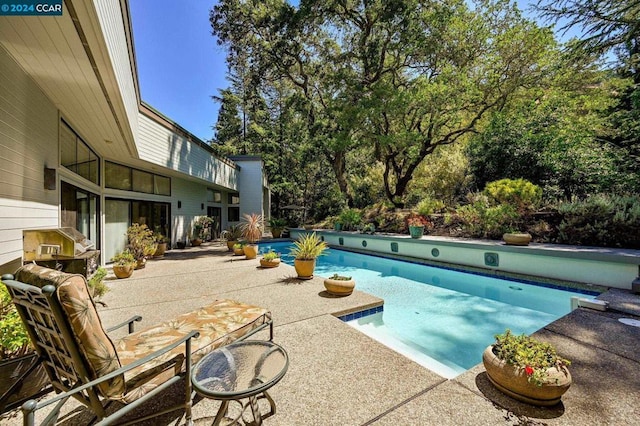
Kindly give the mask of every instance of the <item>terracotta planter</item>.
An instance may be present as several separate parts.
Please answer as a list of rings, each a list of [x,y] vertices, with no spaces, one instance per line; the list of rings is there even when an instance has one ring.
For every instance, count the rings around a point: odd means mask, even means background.
[[[355,282],[353,279],[347,280],[339,280],[328,278],[324,280],[324,284],[326,291],[330,294],[337,296],[346,296],[351,295],[355,286]]]
[[[146,265],[146,261],[147,259],[143,257],[143,258],[137,260],[135,267],[136,270],[140,269],[144,269]]]
[[[315,269],[316,259],[308,260],[294,259],[294,265],[297,275],[298,273],[298,278],[303,279],[313,279],[313,273]]]
[[[530,242],[532,238],[531,234],[525,233],[504,233],[503,238],[504,242],[508,245],[527,246]]]
[[[132,274],[135,268],[135,265],[124,265],[126,266],[113,265],[113,271],[115,276],[119,279],[129,278]]]
[[[418,239],[422,237],[424,233],[424,226],[409,226],[409,231],[411,238]]]
[[[160,257],[164,256],[165,253],[167,248],[167,243],[158,243],[157,246],[156,251],[155,251],[153,256],[156,257]]]
[[[493,352],[493,346],[489,346],[483,353],[483,362],[489,379],[499,390],[513,398],[526,403],[538,406],[550,406],[555,405],[560,402],[561,397],[568,389],[572,382],[571,375],[566,367],[558,368],[552,367],[547,370],[548,380],[540,386],[528,382],[528,378],[523,368],[515,367],[498,358]]]
[[[272,228],[271,231],[273,238],[280,238],[283,230],[282,228]]]
[[[244,248],[242,247],[238,248],[233,248],[234,255],[244,255]]]
[[[227,240],[226,243],[229,251],[233,251],[234,250],[233,246],[239,242],[236,240]]]
[[[260,265],[264,268],[271,268],[278,267],[280,264],[281,260],[278,258],[271,260],[260,259]]]
[[[258,245],[252,244],[248,244],[243,247],[245,257],[248,259],[255,259],[257,258],[258,250]]]
[[[191,245],[194,247],[200,246],[202,244],[203,240],[198,238],[191,240]]]

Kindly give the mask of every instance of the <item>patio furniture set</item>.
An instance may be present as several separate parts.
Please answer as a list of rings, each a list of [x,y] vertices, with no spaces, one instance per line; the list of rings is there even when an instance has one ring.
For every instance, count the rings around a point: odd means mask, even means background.
[[[263,308],[229,300],[217,300],[209,305],[185,314],[159,325],[135,332],[134,323],[142,319],[136,316],[112,328],[105,330],[87,289],[86,279],[81,275],[70,274],[32,264],[20,268],[15,275],[2,275],[2,282],[7,286],[41,363],[45,370],[56,395],[44,400],[28,400],[22,407],[25,425],[36,425],[36,413],[46,407],[48,412],[40,424],[54,424],[63,405],[72,397],[86,406],[101,426],[124,420],[127,425],[179,410],[183,411],[188,425],[192,423],[191,405],[196,392],[205,397],[222,401],[213,424],[219,424],[227,414],[229,402],[248,399],[237,418],[257,424],[275,413],[275,403],[267,391],[284,377],[288,367],[287,351],[273,342],[273,323],[270,312]],[[126,416],[173,385],[184,381],[184,398],[177,404],[131,420]],[[112,340],[107,333],[128,325],[128,335],[118,340]],[[268,400],[270,410],[265,415],[260,412],[257,402],[262,399]],[[246,340],[262,330],[269,334],[268,340]],[[243,417],[250,408],[253,416],[248,420]]]

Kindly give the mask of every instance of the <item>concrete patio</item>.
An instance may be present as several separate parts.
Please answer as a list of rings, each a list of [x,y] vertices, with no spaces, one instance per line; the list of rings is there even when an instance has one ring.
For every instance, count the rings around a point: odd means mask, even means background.
[[[102,299],[108,306],[98,308],[106,328],[136,314],[144,316],[137,328],[149,326],[196,308],[218,298],[229,298],[266,307],[272,311],[275,324],[275,341],[288,350],[290,365],[287,374],[270,392],[277,405],[277,414],[264,422],[268,425],[490,425],[498,424],[573,425],[638,425],[640,420],[640,328],[622,324],[618,319],[622,317],[640,319],[640,296],[620,290],[612,290],[599,297],[611,303],[609,312],[599,312],[581,308],[538,331],[536,336],[555,345],[561,355],[572,360],[573,384],[559,405],[551,408],[537,408],[520,403],[500,393],[489,382],[481,364],[452,380],[446,380],[355,330],[335,317],[339,314],[379,305],[380,299],[357,291],[347,298],[334,298],[325,294],[321,278],[299,282],[293,268],[285,264],[273,269],[260,269],[258,261],[234,257],[222,245],[211,243],[199,247],[170,251],[164,258],[149,261],[145,269],[136,271],[130,279],[108,281],[111,291]],[[197,398],[193,410],[195,424],[210,424],[218,408],[219,402]],[[91,418],[76,402],[70,402],[59,424],[71,425],[84,424]],[[174,398],[180,398],[180,389],[171,389],[164,398],[144,408],[150,412]],[[176,413],[148,424],[184,424],[184,415]],[[0,418],[2,425],[22,424],[22,415],[14,412],[12,416]]]

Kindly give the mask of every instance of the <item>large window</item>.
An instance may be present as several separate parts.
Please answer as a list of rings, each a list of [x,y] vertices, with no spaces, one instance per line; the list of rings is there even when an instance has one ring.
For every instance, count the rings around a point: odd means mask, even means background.
[[[126,232],[128,227],[133,223],[146,224],[149,229],[169,237],[171,232],[169,218],[170,220],[170,204],[146,201],[132,200],[106,199],[105,216],[105,259],[109,259],[114,255],[125,248],[126,242]]]
[[[61,227],[71,227],[77,230],[94,243],[96,249],[100,247],[99,240],[99,223],[98,219],[99,203],[99,197],[95,194],[74,186],[66,182],[61,182]]]
[[[105,164],[105,186],[108,188],[152,194],[171,196],[171,182],[170,178],[125,166],[107,161]]]
[[[69,170],[94,183],[99,185],[99,158],[96,154],[73,130],[66,122],[61,121],[60,126],[61,164]]]

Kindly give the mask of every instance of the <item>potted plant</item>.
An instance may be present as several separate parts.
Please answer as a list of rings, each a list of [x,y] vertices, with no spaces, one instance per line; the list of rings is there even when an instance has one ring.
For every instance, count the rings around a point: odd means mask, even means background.
[[[230,225],[227,229],[222,232],[221,237],[225,239],[227,244],[228,250],[233,251],[234,246],[238,241],[242,235],[242,230],[239,224],[234,225]]]
[[[281,218],[277,218],[271,217],[269,220],[269,224],[270,228],[273,238],[280,238],[282,233],[286,226],[286,220]]]
[[[529,245],[530,241],[531,241],[532,237],[529,233],[523,232],[508,232],[503,234],[503,241],[508,245],[525,246]]]
[[[255,213],[250,214],[243,214],[243,221],[241,225],[242,235],[246,242],[244,249],[244,253],[247,259],[254,259],[257,257],[258,249],[258,245],[256,244],[262,236],[262,223],[263,219],[262,216]]]
[[[154,252],[153,257],[160,257],[164,256],[165,252],[166,252],[169,240],[169,239],[159,232],[155,232],[154,235],[155,240],[157,245],[156,251]]]
[[[413,214],[407,217],[407,224],[411,238],[418,239],[422,237],[424,233],[424,230],[430,226],[430,222],[427,218],[422,215]]]
[[[260,263],[263,268],[272,268],[277,267],[279,266],[281,261],[279,253],[276,252],[272,250],[268,252],[263,254],[262,258],[260,259]]]
[[[339,296],[346,296],[351,295],[355,286],[355,282],[351,276],[344,276],[337,274],[335,274],[330,277],[324,280],[324,285],[327,292],[332,295]]]
[[[127,247],[137,261],[137,265],[136,269],[140,269],[145,267],[146,259],[154,254],[157,248],[157,244],[152,231],[144,224],[133,223],[127,230],[128,245]]]
[[[176,246],[178,249],[182,249],[186,248],[186,242],[181,240],[180,240],[176,242]]]
[[[127,249],[113,256],[110,261],[114,262],[112,266],[114,274],[118,279],[129,278],[132,274],[137,265],[137,261],[135,257],[132,252]]]
[[[234,255],[244,255],[244,248],[245,244],[243,243],[238,242],[233,245],[232,249],[234,253]]]
[[[549,406],[557,404],[573,382],[567,367],[571,362],[557,355],[555,349],[549,344],[541,342],[523,334],[519,336],[513,334],[507,329],[504,333],[495,336],[496,340],[494,344],[488,347],[483,354],[483,362],[489,379],[499,390],[512,397],[523,402],[540,406]]]
[[[206,216],[200,216],[194,221],[193,228],[193,237],[191,241],[192,246],[197,246],[201,245],[203,241],[207,240],[210,234],[210,228],[214,221],[214,219],[210,217]]]
[[[104,283],[104,279],[107,274],[107,270],[103,267],[98,267],[92,276],[87,280],[87,284],[92,297],[96,303],[99,303],[105,306],[104,302],[99,301],[103,295],[109,291],[109,287]]]
[[[301,234],[298,239],[294,242],[290,253],[294,258],[294,266],[299,278],[302,279],[309,279],[313,278],[313,274],[315,267],[317,257],[323,254],[326,249],[328,248],[325,242],[323,241],[314,233],[309,233]]]

